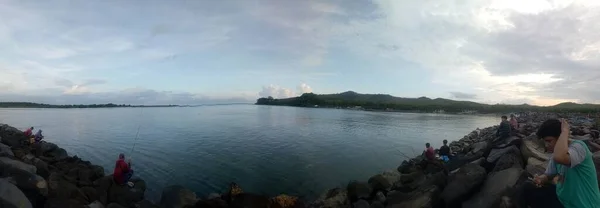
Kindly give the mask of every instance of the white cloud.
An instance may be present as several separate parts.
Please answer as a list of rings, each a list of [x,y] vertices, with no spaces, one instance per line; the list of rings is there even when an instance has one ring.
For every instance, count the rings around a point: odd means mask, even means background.
[[[313,92],[311,87],[305,83],[302,83],[297,87],[297,91],[299,95],[306,93],[311,93]]]
[[[284,88],[274,85],[270,84],[272,85],[264,86],[263,86],[261,91],[259,92],[259,96],[262,97],[268,97],[270,96],[274,98],[287,98],[292,97],[295,95],[294,94],[290,89]]]

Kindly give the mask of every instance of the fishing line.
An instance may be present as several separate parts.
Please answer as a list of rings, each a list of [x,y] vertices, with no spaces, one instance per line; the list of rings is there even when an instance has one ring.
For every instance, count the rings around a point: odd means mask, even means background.
[[[139,133],[141,126],[141,120],[143,112],[143,108],[145,107],[139,107],[142,108],[140,112],[140,115],[138,116],[140,119],[138,123],[138,126],[136,134],[134,141],[134,143],[130,152],[130,158],[132,158],[131,155],[132,155],[136,144],[137,144],[137,140],[139,137]]]

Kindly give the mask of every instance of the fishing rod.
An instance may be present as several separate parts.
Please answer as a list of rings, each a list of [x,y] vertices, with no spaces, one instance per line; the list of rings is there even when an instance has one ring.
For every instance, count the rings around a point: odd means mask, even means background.
[[[137,131],[136,134],[134,141],[134,143],[130,151],[130,159],[133,157],[131,156],[133,153],[135,147],[137,143],[137,141],[139,137],[139,132],[141,128],[141,120],[139,120],[138,125]],[[138,118],[142,118],[141,117],[143,113],[143,108],[145,107],[140,107],[142,108],[140,112],[140,116],[139,114]]]

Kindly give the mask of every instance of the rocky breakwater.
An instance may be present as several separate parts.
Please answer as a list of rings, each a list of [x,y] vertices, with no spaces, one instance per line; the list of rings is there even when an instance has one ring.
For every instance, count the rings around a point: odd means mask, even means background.
[[[543,173],[547,164],[549,155],[545,153],[543,141],[537,139],[535,133],[543,121],[550,118],[557,118],[557,114],[538,114],[534,113],[519,118],[521,124],[515,135],[506,139],[499,140],[495,135],[498,126],[475,130],[460,140],[451,142],[449,146],[456,155],[451,161],[442,165],[427,162],[420,156],[404,161],[395,171],[389,171],[373,176],[366,181],[352,181],[347,186],[331,189],[310,205],[310,207],[345,207],[370,208],[389,207],[393,208],[440,207],[486,208],[497,207],[516,207],[517,191],[529,176]],[[571,119],[572,130],[572,139],[584,140],[589,144],[600,144],[598,129],[595,121]],[[587,145],[593,150],[597,171],[600,171],[600,151],[591,145]]]
[[[27,139],[23,132],[13,127],[0,123],[0,207],[13,208],[29,208],[33,207],[60,208],[121,208],[125,207],[146,208],[161,207],[165,208],[202,207],[266,207],[277,208],[306,207],[297,197],[282,195],[271,198],[263,195],[244,193],[240,187],[232,183],[227,192],[222,194],[212,194],[206,198],[197,197],[195,193],[181,186],[169,186],[164,189],[159,202],[155,204],[143,198],[146,188],[146,182],[139,178],[133,178],[134,188],[113,183],[112,175],[105,175],[105,171],[102,166],[94,165],[75,156],[69,156],[65,150],[52,143],[43,141],[37,144],[31,145],[27,144]]]

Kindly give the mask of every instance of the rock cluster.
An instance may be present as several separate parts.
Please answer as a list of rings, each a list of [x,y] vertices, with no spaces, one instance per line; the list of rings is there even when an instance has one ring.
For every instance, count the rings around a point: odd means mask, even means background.
[[[441,167],[425,161],[422,155],[403,162],[395,171],[387,172],[385,180],[379,175],[372,176],[367,182],[357,181],[350,182],[347,187],[331,189],[308,206],[313,207],[358,207],[373,208],[380,207],[401,208],[424,207],[460,207],[469,208],[516,207],[517,197],[515,193],[519,186],[526,181],[527,177],[544,172],[549,158],[544,149],[543,142],[537,139],[535,133],[542,122],[548,119],[566,116],[547,113],[530,113],[519,118],[520,125],[514,136],[504,139],[498,139],[495,135],[498,126],[475,130],[459,140],[451,142],[448,147],[457,155]],[[578,119],[570,114],[570,121],[572,128],[572,139],[584,140],[589,144],[600,144],[598,137],[598,128],[593,120],[587,119]],[[600,170],[600,150],[592,155],[598,172]],[[587,145],[594,151],[592,145]]]

